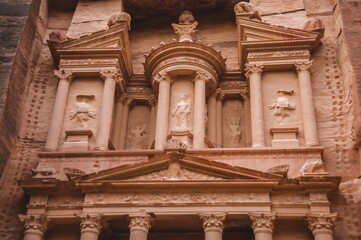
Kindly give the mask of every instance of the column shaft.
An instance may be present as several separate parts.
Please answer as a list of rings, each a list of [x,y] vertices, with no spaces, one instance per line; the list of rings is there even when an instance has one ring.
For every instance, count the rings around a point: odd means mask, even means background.
[[[221,148],[223,145],[223,103],[224,93],[221,92],[221,89],[217,89],[217,93],[216,110],[216,144],[217,148]]]
[[[90,228],[85,228],[81,230],[81,235],[80,240],[98,240],[99,232],[98,230]]]
[[[208,120],[207,135],[210,141],[214,144],[216,143],[217,135],[217,114],[216,109],[217,105],[216,98],[216,94],[212,94],[208,99]]]
[[[66,108],[69,89],[72,76],[72,72],[66,72],[61,70],[56,74],[59,79],[59,81],[53,111],[49,129],[46,142],[44,149],[48,151],[54,151],[58,150],[60,137],[62,132],[64,117]]]
[[[115,148],[115,149],[119,149],[119,137],[121,126],[121,122],[123,107],[123,103],[120,101],[119,100],[116,104],[115,109],[115,114],[113,126],[112,137],[113,144]]]
[[[43,240],[44,238],[44,234],[42,232],[35,230],[27,230],[24,232],[24,236],[23,240]]]
[[[156,102],[154,96],[149,101],[148,100],[151,111],[150,109],[150,124],[149,128],[148,143],[148,148],[151,148],[151,146],[154,140],[155,135],[156,121]]]
[[[159,85],[158,106],[157,113],[156,130],[155,139],[155,149],[163,149],[163,147],[167,140],[168,131],[169,123],[169,113],[170,87],[171,83],[167,80],[160,80]]]
[[[107,76],[105,80],[104,85],[102,100],[101,112],[99,122],[97,135],[96,140],[96,144],[95,149],[98,150],[107,150],[108,148],[108,144],[110,136],[110,132],[112,120],[113,110],[114,104],[115,88],[116,84],[115,79],[111,78]]]
[[[205,79],[200,78],[195,81],[195,90],[194,111],[193,132],[193,148],[196,149],[200,149],[204,148],[205,136],[205,91],[206,79]]]
[[[244,110],[245,128],[245,146],[248,147],[252,145],[252,140],[251,123],[252,125],[251,118],[251,114],[250,103],[249,98],[247,98],[243,100],[244,106]]]
[[[264,123],[263,112],[262,86],[261,79],[261,74],[263,67],[254,65],[247,65],[247,71],[248,69],[247,76],[249,77],[250,91],[250,105],[251,109],[252,137],[252,147],[264,147],[265,145]]]
[[[299,82],[300,96],[302,113],[304,130],[305,140],[306,146],[313,146],[318,145],[318,136],[316,120],[313,99],[311,80],[310,70],[312,62],[296,64],[298,74]]]
[[[129,108],[133,101],[132,99],[126,96],[123,99],[123,105],[124,103],[122,110],[121,124],[119,136],[119,149],[124,150],[126,147],[126,141],[128,125],[129,115]]]

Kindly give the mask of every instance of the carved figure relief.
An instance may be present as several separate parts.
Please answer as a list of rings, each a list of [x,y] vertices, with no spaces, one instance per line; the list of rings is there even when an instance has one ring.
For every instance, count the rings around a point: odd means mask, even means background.
[[[177,24],[173,23],[172,26],[175,32],[179,37],[179,42],[193,42],[194,35],[197,30],[196,29],[198,23],[195,19],[192,13],[188,11],[183,11],[179,18],[179,24]]]
[[[172,113],[172,117],[175,119],[176,127],[177,130],[188,130],[190,125],[190,121],[191,107],[188,100],[188,96],[186,95],[185,95],[181,97],[180,101],[175,108]]]
[[[239,2],[239,3],[235,5],[234,10],[235,13],[238,14],[250,14],[250,18],[252,19],[256,19],[260,21],[262,21],[261,17],[258,10],[253,4],[245,2]]]
[[[296,109],[295,104],[289,100],[288,96],[292,96],[294,94],[294,90],[281,90],[277,91],[277,93],[278,96],[274,103],[268,106],[270,110],[274,110],[273,115],[278,117],[280,123],[286,117],[290,116],[290,111]]]
[[[230,137],[230,147],[239,147],[242,137],[241,134],[242,134],[240,126],[240,117],[226,117],[225,120],[228,127],[228,133]]]
[[[146,143],[146,126],[145,124],[143,125],[134,126],[134,127],[130,129],[129,133],[128,140],[130,144],[130,149],[140,149],[144,148],[144,144]]]
[[[75,105],[73,109],[69,111],[69,117],[71,120],[75,118],[76,122],[77,128],[86,129],[88,129],[88,125],[87,123],[91,118],[95,118],[96,114],[96,110],[88,103],[90,100],[94,98],[94,95],[77,95]]]
[[[325,172],[323,163],[321,159],[319,159],[319,160],[311,162],[305,162],[300,171],[300,172],[302,176],[309,175],[326,175],[329,173]]]

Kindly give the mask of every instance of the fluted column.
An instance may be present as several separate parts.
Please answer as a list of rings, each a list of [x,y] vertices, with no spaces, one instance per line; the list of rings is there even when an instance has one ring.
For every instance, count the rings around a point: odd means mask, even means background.
[[[300,96],[301,105],[304,129],[305,141],[306,146],[314,146],[319,144],[315,113],[313,101],[312,87],[311,82],[311,77],[310,73],[312,65],[312,61],[301,63],[295,64],[298,75],[299,82]]]
[[[24,222],[24,229],[25,227],[24,236],[23,240],[43,240],[44,238],[44,234],[46,231],[48,223],[49,220],[45,214],[40,214],[42,215],[19,215],[20,221]]]
[[[206,82],[210,80],[210,76],[208,74],[201,72],[197,72],[197,73],[195,80],[195,84],[194,105],[194,109],[193,132],[193,148],[196,149],[202,149],[204,148],[205,138],[205,112],[206,100],[205,102],[206,94]]]
[[[112,137],[113,144],[115,148],[115,149],[119,149],[119,137],[121,127],[121,123],[123,107],[122,97],[120,96],[116,104],[115,109],[115,114],[113,126]]]
[[[100,76],[104,79],[104,83],[102,99],[101,111],[98,128],[95,147],[96,150],[107,150],[110,136],[114,103],[116,81],[118,81],[119,75],[116,70],[104,70],[100,72]]]
[[[208,118],[207,135],[210,141],[214,144],[216,144],[217,134],[217,110],[216,112],[217,104],[216,93],[215,93],[208,97]]]
[[[254,232],[255,238],[255,240],[272,240],[273,238],[273,232],[275,216],[275,213],[249,213],[249,216],[252,221],[252,228]]]
[[[98,237],[101,230],[101,214],[97,214],[91,215],[87,214],[85,215],[76,215],[77,218],[81,221],[80,225],[81,233],[80,240],[98,240]]]
[[[262,89],[261,76],[264,66],[253,64],[246,64],[246,75],[249,80],[250,90],[250,103],[251,107],[252,141],[252,147],[265,147],[264,121],[263,114],[263,110]]]
[[[225,95],[219,87],[216,92],[216,144],[217,148],[221,148],[223,144],[223,100]]]
[[[167,138],[169,125],[169,114],[170,96],[170,92],[171,80],[167,73],[159,76],[157,80],[155,80],[159,82],[158,107],[157,110],[156,126],[155,143],[155,149],[163,149],[164,144],[167,142]]]
[[[148,147],[150,148],[153,142],[155,136],[156,114],[156,99],[154,95],[151,95],[149,99],[148,98],[148,103],[150,107],[150,123],[148,139]]]
[[[241,98],[243,102],[244,110],[244,121],[245,129],[244,127],[245,133],[245,146],[247,147],[252,145],[252,141],[251,140],[252,136],[251,129],[251,119],[250,114],[251,110],[250,107],[250,103],[249,92],[243,91],[240,94]]]
[[[309,228],[312,232],[314,236],[315,240],[333,240],[333,229],[332,231],[337,215],[337,213],[330,213],[328,214],[308,214],[307,219],[309,224]]]
[[[147,240],[148,232],[151,227],[150,220],[150,216],[146,214],[142,215],[131,215],[129,216],[130,220],[129,229],[130,227],[130,235],[129,240]]]
[[[121,124],[119,136],[119,149],[120,149],[124,150],[126,146],[126,141],[128,124],[129,112],[130,107],[133,102],[133,99],[128,96],[126,95],[128,94],[123,94],[122,99],[123,104],[122,113]]]
[[[73,77],[72,71],[68,70],[60,69],[59,71],[55,71],[55,76],[59,79],[57,91],[51,120],[46,142],[44,149],[47,151],[54,151],[58,150],[61,133],[63,126],[64,117],[67,103],[68,95],[69,91],[70,83]]]
[[[224,227],[225,226],[223,222],[226,218],[226,214],[224,213],[221,213],[217,214],[201,214],[198,216],[202,219],[205,236],[205,240],[222,240],[222,236]]]

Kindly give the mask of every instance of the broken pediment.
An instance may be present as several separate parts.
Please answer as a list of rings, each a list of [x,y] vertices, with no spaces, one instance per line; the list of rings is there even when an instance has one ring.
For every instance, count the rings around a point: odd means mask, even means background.
[[[50,37],[48,43],[53,59],[55,66],[59,68],[76,68],[83,67],[87,65],[104,65],[115,64],[121,68],[123,76],[127,79],[132,75],[132,66],[128,32],[129,30],[129,23],[126,21],[117,21],[107,29],[96,32],[89,35],[82,36],[78,39],[59,38]]]
[[[133,182],[138,181],[202,181],[211,180],[215,181],[220,180],[266,180],[277,181],[283,177],[278,175],[240,167],[233,166],[219,162],[204,159],[174,152],[154,157],[147,161],[129,165],[125,165],[78,177],[72,179],[76,182],[84,182],[121,181]]]

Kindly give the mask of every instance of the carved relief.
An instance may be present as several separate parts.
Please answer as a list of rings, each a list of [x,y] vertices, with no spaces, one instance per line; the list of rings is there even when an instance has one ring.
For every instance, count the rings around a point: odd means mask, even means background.
[[[104,194],[90,193],[86,194],[84,203],[87,205],[100,204],[108,204],[131,205],[142,205],[165,204],[170,204],[168,205],[177,204],[231,204],[249,202],[269,202],[269,197],[268,193],[238,193],[234,192],[220,193],[205,193],[201,192],[189,193],[184,193],[170,192],[166,193],[158,192],[152,192],[148,193],[132,193]],[[166,176],[166,173],[163,175]]]
[[[313,162],[308,162],[304,163],[304,164],[301,169],[300,172],[302,176],[309,175],[327,175],[328,173],[324,171],[324,167],[323,163],[321,159],[318,160]]]
[[[132,181],[153,181],[172,180],[222,180],[222,178],[215,177],[195,172],[187,170],[188,169],[182,169],[179,164],[175,163],[172,163],[167,170],[163,170],[145,175],[137,177],[127,179],[127,180]]]
[[[187,95],[183,95],[180,99],[180,100],[175,109],[173,110],[172,115],[173,119],[175,120],[176,130],[189,130],[190,123],[191,107],[190,103],[189,102],[189,96]]]
[[[271,200],[272,204],[308,204],[309,202],[309,196],[306,194],[283,194],[281,195],[275,195],[271,196]]]
[[[274,227],[275,214],[273,213],[260,213],[262,214],[256,213],[249,213],[249,216],[252,221],[252,227],[255,233],[256,233],[259,231],[268,231],[272,232]]]
[[[246,74],[245,74],[248,79],[251,75],[252,74],[262,74],[262,72],[264,68],[264,66],[263,65],[251,64],[246,63],[245,66],[247,67],[245,68]]]
[[[225,220],[226,216],[225,212],[220,214],[212,214],[208,215],[204,214],[200,214],[199,216],[203,221],[203,227],[205,232],[210,231],[214,231],[223,232],[223,230],[225,226],[223,222]]]
[[[164,150],[168,151],[172,151],[183,152],[187,149],[187,144],[186,144],[182,141],[179,139],[169,139],[165,145],[164,146]]]
[[[123,21],[127,22],[127,24],[130,30],[130,27],[131,17],[128,13],[124,12],[114,13],[109,19],[107,24],[109,28],[110,27],[114,25],[118,22],[123,22]]]
[[[102,215],[101,214],[93,215],[88,214],[84,215],[76,214],[74,215],[81,221],[80,226],[81,229],[93,229],[97,231],[100,231],[101,227],[101,219]]]
[[[308,19],[303,23],[302,28],[302,29],[310,31],[316,31],[323,30],[324,28],[324,26],[321,20],[322,19],[316,18],[311,18],[313,19]]]
[[[307,219],[309,224],[309,228],[315,235],[315,232],[322,230],[327,230],[332,231],[333,225],[334,227],[334,222],[336,221],[337,213],[327,213],[323,214],[309,214],[307,217]]]
[[[148,215],[136,215],[134,216],[130,216],[130,223],[129,225],[130,231],[137,229],[140,229],[144,231],[148,231],[151,227],[150,220],[150,216]]]
[[[242,132],[240,126],[240,117],[225,117],[225,121],[228,127],[227,135],[228,134],[230,138],[230,143],[229,147],[239,147],[242,137]]]
[[[128,139],[130,147],[130,149],[143,149],[146,143],[147,138],[146,137],[146,125],[144,124],[145,125],[140,125],[132,127],[129,131],[127,140]]]
[[[49,196],[47,203],[47,206],[50,207],[55,207],[57,208],[62,207],[77,206],[81,206],[83,203],[83,197],[81,194],[70,192],[60,192]]]
[[[273,115],[278,117],[279,121],[280,124],[284,118],[290,116],[290,111],[296,109],[295,104],[289,100],[290,99],[286,96],[291,96],[294,94],[294,90],[281,90],[277,91],[277,93],[278,96],[274,103],[268,106],[268,107],[270,110],[274,110],[273,113]]]
[[[31,176],[34,178],[45,178],[54,177],[55,174],[58,173],[57,170],[51,167],[38,166],[36,169],[31,169],[33,175]]]
[[[80,176],[85,175],[85,172],[75,168],[64,168],[63,170],[68,179],[70,180],[71,178]]]
[[[286,51],[268,52],[262,52],[248,53],[247,58],[271,58],[288,57],[292,57],[307,56],[309,55],[309,51],[307,50],[303,50],[301,51]]]
[[[252,19],[256,19],[260,21],[262,21],[261,17],[258,10],[257,9],[253,4],[245,2],[239,2],[239,3],[235,5],[234,10],[235,14],[246,14],[250,15],[251,20]]]
[[[118,60],[114,59],[61,59],[60,61],[60,65],[110,65],[108,64],[114,65],[118,64]]]
[[[96,112],[95,108],[91,107],[91,106],[88,102],[93,99],[94,99],[94,95],[77,95],[76,98],[75,106],[70,110],[69,115],[69,119],[72,120],[76,120],[76,128],[85,129],[89,129],[87,122],[92,118],[94,119],[96,116]]]
[[[183,11],[179,18],[179,24],[177,24],[173,23],[172,26],[175,32],[179,37],[179,42],[193,42],[194,40],[194,35],[197,30],[196,29],[198,23],[194,18],[192,13],[188,11]]]

